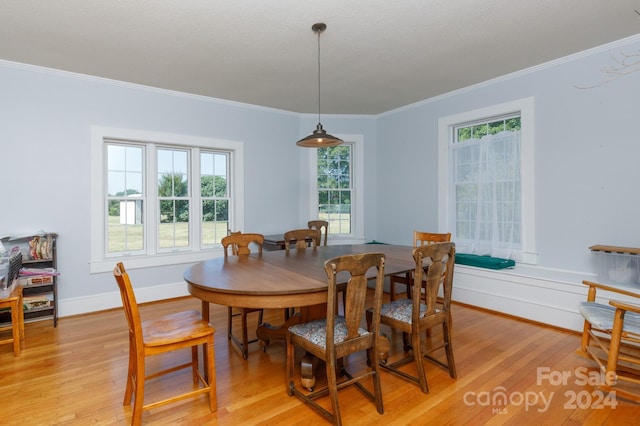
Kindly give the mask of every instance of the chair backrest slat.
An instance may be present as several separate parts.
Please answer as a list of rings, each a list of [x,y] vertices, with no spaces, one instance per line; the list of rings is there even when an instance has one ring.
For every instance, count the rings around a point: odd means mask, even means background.
[[[451,242],[439,242],[417,247],[413,251],[413,256],[415,263],[415,269],[414,273],[416,282],[421,282],[426,281],[425,298],[427,309],[426,315],[430,315],[434,313],[436,309],[437,300],[440,288],[442,288],[444,297],[443,304],[443,310],[448,311],[450,307],[453,278],[453,271],[455,259],[455,243]],[[414,303],[413,312],[415,322],[420,314],[419,305],[421,301],[422,286],[414,285],[412,288],[412,296]],[[426,280],[423,278],[426,270]]]

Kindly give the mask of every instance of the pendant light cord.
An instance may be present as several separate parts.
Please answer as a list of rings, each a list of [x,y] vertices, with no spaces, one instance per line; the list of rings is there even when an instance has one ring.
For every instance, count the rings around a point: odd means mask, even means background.
[[[321,100],[320,102],[321,94],[321,88],[320,83],[321,85],[320,64],[320,36],[322,31],[317,31],[318,37],[318,56],[317,54],[318,60],[318,123],[320,123],[321,109]]]
[[[317,148],[332,147],[340,145],[345,142],[343,140],[328,133],[324,130],[320,121],[321,117],[321,63],[320,36],[323,31],[326,30],[326,24],[322,23],[317,23],[311,26],[312,31],[316,32],[318,37],[317,43],[318,79],[318,124],[312,134],[296,142],[297,145],[302,147]]]

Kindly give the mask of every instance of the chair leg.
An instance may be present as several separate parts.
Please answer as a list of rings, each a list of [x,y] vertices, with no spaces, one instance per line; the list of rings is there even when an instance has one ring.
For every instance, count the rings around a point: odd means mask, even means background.
[[[391,346],[389,340],[385,334],[381,333],[378,338],[378,341],[374,348],[369,348],[366,352],[367,366],[371,367],[375,365],[374,371],[378,371],[377,367],[379,363],[383,364],[387,364],[389,354]],[[372,329],[373,312],[370,309],[365,312],[366,318],[367,329],[370,333]],[[373,356],[373,352],[375,352],[375,357]]]
[[[197,372],[199,368],[198,355],[198,346],[193,346],[191,347],[192,357],[191,369],[192,371],[192,379],[194,384],[197,385],[199,382],[199,378]]]
[[[417,375],[422,392],[428,395],[429,391],[428,386],[422,353],[420,341],[420,333],[416,330],[411,332],[411,337],[413,349],[413,357],[416,364],[417,370]]]
[[[605,379],[606,385],[613,386],[617,380],[617,368],[622,335],[622,331],[624,320],[624,311],[620,309],[615,310],[613,326],[607,360],[607,369]]]
[[[334,425],[341,425],[341,419],[339,405],[338,400],[337,377],[337,366],[335,358],[331,357],[326,363],[326,369],[327,383],[332,410],[333,417],[333,421]]]
[[[142,418],[144,399],[145,372],[144,357],[143,354],[142,359],[136,356],[135,377],[135,390],[133,411],[132,418],[132,426],[139,426],[142,422]]]
[[[206,353],[205,358],[207,359],[206,368],[207,381],[209,388],[209,392],[210,408],[211,412],[217,412],[217,398],[216,383],[215,368],[214,345],[214,340],[213,336],[211,336],[208,343],[205,346],[205,351]]]
[[[389,289],[390,293],[390,301],[395,301],[395,281],[392,276],[389,281],[390,285]]]
[[[456,379],[457,377],[453,352],[451,334],[451,325],[449,321],[445,321],[443,324],[443,332],[447,361],[449,373],[451,378]]]
[[[590,339],[591,325],[588,321],[584,320],[583,330],[581,344],[581,348],[582,352],[587,353],[587,348],[588,348],[590,344]]]
[[[373,386],[375,398],[375,402],[378,413],[383,414],[384,411],[383,406],[382,391],[381,387],[380,370],[379,364],[380,360],[378,356],[378,351],[380,346],[382,345],[379,338],[372,348],[367,349],[367,356],[368,362],[371,358],[374,361],[369,363],[369,365],[373,372],[372,381],[373,379]]]
[[[411,285],[412,277],[411,272],[407,272],[405,276],[403,281],[397,282],[395,276],[391,276],[389,280],[390,286],[390,301],[394,301],[397,300],[396,286],[396,282],[405,286],[406,297],[410,299],[411,297]]]
[[[11,302],[10,310],[11,312],[11,327],[14,356],[19,356],[21,349],[21,331],[23,335],[24,334],[21,328],[19,313],[19,309],[18,305],[19,299]]]
[[[369,348],[366,353],[367,366],[371,368],[373,364],[371,364],[375,361],[375,357],[373,354],[374,350],[376,353],[379,349],[377,347],[375,348]],[[372,319],[373,313],[370,309],[365,312],[366,323],[367,329],[370,333],[372,330]]]
[[[234,342],[240,349],[244,360],[248,359],[248,346],[250,343],[259,342],[258,337],[249,341],[248,332],[248,314],[252,312],[258,312],[258,326],[263,323],[263,309],[253,310],[246,308],[235,308],[240,311],[232,312],[231,309],[233,308],[229,308],[228,313],[228,339]],[[236,317],[240,315],[241,325],[241,336],[233,335],[233,317]],[[262,351],[266,351],[266,346],[264,346]]]
[[[133,344],[131,343],[132,337],[130,335],[129,357],[127,377],[127,380],[123,402],[123,405],[130,405],[132,398],[134,390],[136,369],[135,368],[135,350]]]
[[[228,338],[229,340],[232,339],[232,325],[233,309],[232,307],[228,307]]]
[[[294,386],[294,358],[295,352],[293,344],[291,343],[288,335],[287,334],[286,343],[286,359],[287,383],[287,392],[289,396],[293,396],[294,394],[293,390]]]
[[[410,351],[412,343],[411,342],[411,337],[409,333],[405,332],[402,333],[403,339],[403,351],[406,353]]]
[[[248,359],[248,341],[247,318],[247,310],[242,308],[241,312],[242,334],[242,354],[244,360]]]

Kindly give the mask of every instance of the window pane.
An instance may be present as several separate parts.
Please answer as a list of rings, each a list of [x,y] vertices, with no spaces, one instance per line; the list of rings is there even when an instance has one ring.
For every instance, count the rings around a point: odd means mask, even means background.
[[[143,189],[142,187],[143,177],[142,173],[143,163],[142,159],[143,151],[142,147],[108,144],[107,149],[107,194],[113,196],[120,196],[134,194],[141,194]]]
[[[130,172],[135,172],[142,173],[143,169],[143,149],[140,147],[126,147],[126,170]]]
[[[124,146],[109,144],[107,148],[108,170],[121,171],[126,170],[126,161],[125,157],[127,148]]]
[[[119,171],[108,171],[108,187],[107,192],[109,196],[113,196],[120,195],[120,196],[125,195],[126,191],[126,173]]]
[[[174,209],[174,200],[162,200],[159,202],[160,210],[160,223],[173,223],[174,218],[175,214]]]
[[[142,221],[143,213],[143,200],[111,200],[108,204],[107,249],[108,253],[140,251],[144,249],[144,230]]]
[[[227,153],[215,152],[202,152],[200,156],[200,187],[202,203],[202,213],[201,238],[203,246],[209,246],[220,243],[222,238],[227,235],[228,230],[233,226],[229,223],[229,189],[228,168],[229,156]]]
[[[188,182],[188,159],[187,152],[183,150],[158,149],[157,157],[158,161],[158,195],[161,197],[188,197],[189,193]]]
[[[143,160],[144,147],[139,146],[108,143],[106,147],[107,153],[107,181],[106,216],[108,220],[107,226],[106,247],[107,253],[130,252],[144,250],[143,206],[144,202],[143,187],[144,183],[143,170],[144,165]]]
[[[159,248],[185,247],[189,246],[189,200],[161,200],[159,204],[160,211],[159,238],[158,242]]]

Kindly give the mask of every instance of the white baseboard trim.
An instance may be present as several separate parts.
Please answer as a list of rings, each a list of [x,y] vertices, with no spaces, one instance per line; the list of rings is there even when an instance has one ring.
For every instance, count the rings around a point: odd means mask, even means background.
[[[587,274],[576,272],[546,270],[529,267],[521,267],[505,270],[493,270],[460,265],[456,265],[454,275],[454,287],[452,297],[454,301],[570,330],[582,331],[583,319],[578,310],[579,303],[586,300],[587,288],[581,283],[583,279],[595,279]],[[122,307],[119,291],[90,296],[59,300],[59,317],[81,314]],[[184,282],[135,289],[138,303],[142,303],[169,299],[190,295]],[[606,294],[598,293],[599,299],[606,303]],[[616,298],[626,300],[618,295]]]
[[[66,299],[60,299],[58,306],[58,316],[62,317],[82,314],[122,307],[122,302],[120,294],[118,291],[96,295]],[[182,280],[181,282],[150,287],[136,288],[135,291],[136,298],[138,303],[144,303],[180,297],[189,295],[186,284]]]
[[[527,275],[527,268],[518,268],[499,271],[456,265],[454,276],[453,300],[470,305],[570,330],[581,331],[584,321],[578,310],[578,304],[586,299],[587,287],[581,284],[582,279],[589,278],[583,274],[559,271],[555,274],[547,272],[545,278]],[[562,279],[551,278],[554,274]]]
[[[461,303],[561,328],[582,331],[583,319],[578,310],[579,302],[586,300],[587,287],[580,283],[584,279],[594,278],[585,274],[558,270],[550,270],[528,266],[517,266],[512,269],[494,270],[455,264],[452,300]],[[405,286],[401,284],[396,291],[405,292]],[[388,291],[388,282],[385,286],[385,291]]]

